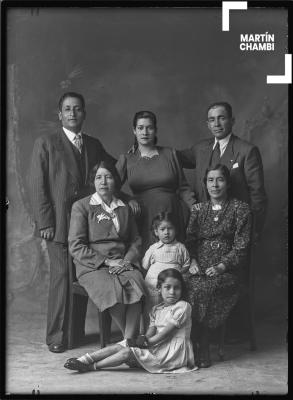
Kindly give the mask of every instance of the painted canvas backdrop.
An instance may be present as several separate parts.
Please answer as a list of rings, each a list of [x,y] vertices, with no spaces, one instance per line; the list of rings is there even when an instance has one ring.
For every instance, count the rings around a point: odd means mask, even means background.
[[[279,310],[285,314],[287,279],[287,139],[288,123],[287,106],[288,98],[287,85],[266,85],[266,75],[284,74],[284,55],[287,51],[287,13],[285,9],[258,8],[231,12],[230,32],[221,32],[221,8],[185,8],[131,9],[125,8],[94,9],[78,8],[16,8],[8,11],[7,35],[8,119],[7,144],[7,192],[10,202],[7,218],[7,262],[8,294],[11,301],[38,300],[44,312],[48,277],[48,262],[45,243],[33,238],[26,184],[26,176],[34,141],[40,134],[46,134],[59,124],[57,116],[57,101],[64,91],[77,91],[85,95],[87,114],[84,131],[101,140],[108,152],[117,156],[131,146],[133,139],[131,123],[134,113],[139,110],[148,109],[156,113],[158,120],[158,136],[160,144],[182,149],[210,135],[205,125],[206,109],[209,103],[222,100],[232,103],[236,121],[234,133],[258,145],[262,155],[265,174],[265,184],[269,199],[268,215],[263,238],[258,250],[255,263],[257,312],[264,314]],[[275,34],[275,50],[271,52],[244,52],[239,49],[240,33],[266,33]],[[192,171],[186,171],[188,181],[193,184]]]

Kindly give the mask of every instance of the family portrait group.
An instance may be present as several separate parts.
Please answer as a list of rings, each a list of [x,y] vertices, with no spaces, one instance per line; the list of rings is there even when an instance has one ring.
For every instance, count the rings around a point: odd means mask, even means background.
[[[288,50],[288,11],[287,7],[249,5],[246,10],[231,10],[229,31],[222,30],[222,2],[207,1],[205,7],[182,1],[179,8],[163,2],[157,7],[134,1],[128,6],[77,3],[50,7],[41,4],[31,7],[4,0],[2,5],[7,45],[4,82],[6,94],[5,126],[6,166],[6,273],[5,277],[6,333],[6,393],[15,394],[193,394],[266,394],[287,393],[288,253],[288,147],[289,107],[288,84],[267,84],[266,76],[283,73],[284,55]],[[250,36],[274,39],[274,50],[241,49],[241,38]]]

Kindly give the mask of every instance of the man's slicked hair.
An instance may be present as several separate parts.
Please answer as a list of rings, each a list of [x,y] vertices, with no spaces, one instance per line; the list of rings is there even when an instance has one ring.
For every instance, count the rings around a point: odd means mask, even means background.
[[[206,115],[208,115],[208,113],[211,109],[219,107],[224,107],[229,117],[232,118],[233,114],[232,110],[232,106],[229,103],[225,102],[214,102],[216,103],[212,103],[207,109]]]

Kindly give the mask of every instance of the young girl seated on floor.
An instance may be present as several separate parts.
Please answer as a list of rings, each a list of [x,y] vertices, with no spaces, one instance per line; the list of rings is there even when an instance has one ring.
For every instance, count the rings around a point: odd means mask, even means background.
[[[156,287],[158,274],[165,269],[172,268],[176,269],[183,274],[189,270],[190,264],[190,259],[189,254],[185,246],[176,240],[176,229],[171,214],[167,212],[161,212],[152,220],[152,230],[154,235],[157,239],[157,242],[151,245],[144,255],[142,263],[143,268],[148,271],[145,277],[146,285],[148,289],[148,297],[146,300],[147,311],[148,311],[159,302],[159,295]]]
[[[99,350],[90,354],[88,353],[78,358],[71,358],[67,360],[64,366],[66,368],[83,372],[118,366],[125,363],[131,367],[142,368],[151,373],[166,373],[171,372],[178,373],[191,371],[196,369],[194,362],[193,350],[190,338],[191,326],[191,306],[183,299],[185,292],[185,285],[181,273],[174,269],[167,269],[159,273],[157,284],[162,300],[160,304],[154,306],[150,314],[150,325],[145,335],[141,335],[135,340],[128,339]]]

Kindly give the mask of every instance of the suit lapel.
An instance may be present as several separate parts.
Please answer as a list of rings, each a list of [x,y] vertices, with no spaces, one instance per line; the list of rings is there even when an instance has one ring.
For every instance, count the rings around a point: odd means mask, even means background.
[[[235,148],[235,138],[233,134],[232,134],[230,138],[229,142],[225,151],[222,157],[221,158],[221,163],[227,166],[230,171],[235,163],[236,163],[239,153]]]
[[[82,181],[82,176],[75,157],[74,154],[71,144],[62,129],[61,133],[58,133],[56,144],[56,148],[60,155],[68,171],[71,175],[74,181],[80,184]]]
[[[83,135],[83,149],[82,151],[84,152],[85,170],[85,182],[88,183],[89,167],[89,155],[90,147],[88,141],[88,136],[84,134]]]

